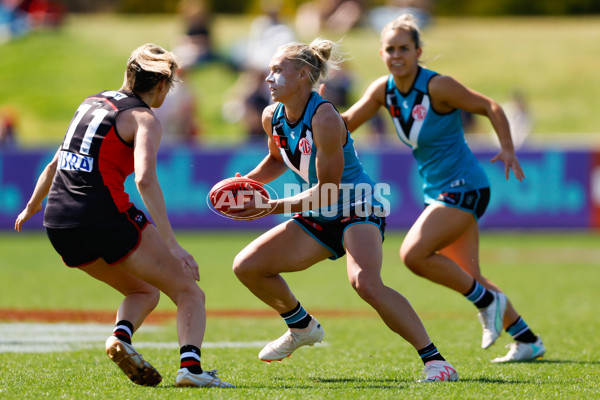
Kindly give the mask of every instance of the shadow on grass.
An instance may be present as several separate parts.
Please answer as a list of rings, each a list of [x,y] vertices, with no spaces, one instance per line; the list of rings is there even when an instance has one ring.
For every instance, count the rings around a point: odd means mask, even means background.
[[[542,360],[538,360],[534,362],[530,362],[530,364],[534,364],[538,363],[543,364],[568,364],[589,365],[600,365],[600,361],[592,361],[570,360],[558,360],[544,359]]]
[[[483,377],[481,378],[460,378],[458,382],[468,383],[501,384],[508,384],[512,385],[517,384],[528,384],[537,383],[536,381],[518,380],[512,380],[493,378],[487,378]]]
[[[416,383],[416,380],[380,379],[358,378],[309,378],[313,384],[302,383],[292,384],[288,382],[277,382],[285,379],[277,378],[273,382],[258,383],[258,382],[247,384],[236,385],[236,389],[274,389],[313,390],[321,387],[324,389],[343,388],[354,389],[401,389],[412,383]],[[162,384],[157,388],[176,388],[174,384]]]
[[[515,365],[525,365],[548,364],[565,364],[588,365],[600,365],[600,361],[593,361],[571,360],[563,360],[541,359],[543,360],[527,361],[516,362],[506,363],[500,363],[496,365],[508,365],[506,366]]]
[[[353,377],[349,378],[311,378],[317,384],[331,384],[328,386],[334,387],[339,384],[344,386],[349,385],[354,388],[375,389],[396,389],[402,385],[415,382],[417,380],[408,380],[410,381],[388,378],[364,378]]]
[[[236,385],[236,389],[287,389],[304,390],[316,389],[320,386],[324,389],[344,388],[353,389],[403,389],[414,384],[418,384],[418,378],[410,379],[378,378],[351,377],[329,378],[324,378],[314,377],[308,378],[313,384],[299,382],[295,384],[287,382],[287,378],[279,377],[275,377],[273,381],[262,383],[255,382],[255,383]],[[517,385],[530,384],[539,384],[539,380],[506,379],[481,377],[479,378],[460,378],[457,384],[466,383]],[[502,364],[508,367],[512,365],[537,365],[552,364],[599,365],[600,361],[560,360],[549,360],[546,359],[534,361]],[[156,388],[170,389],[176,388],[174,384],[163,384]]]

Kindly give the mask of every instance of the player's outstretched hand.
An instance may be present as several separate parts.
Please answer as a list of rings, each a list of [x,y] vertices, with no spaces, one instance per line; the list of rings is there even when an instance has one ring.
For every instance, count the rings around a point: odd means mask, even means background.
[[[23,223],[32,217],[35,213],[39,212],[42,208],[42,204],[40,204],[36,206],[29,206],[29,205],[18,215],[16,220],[14,229],[19,232],[21,231]]]
[[[524,173],[522,169],[514,151],[501,151],[489,161],[493,163],[500,160],[503,161],[505,169],[505,177],[508,181],[509,178],[510,170],[511,168],[517,180],[522,181],[525,177]]]

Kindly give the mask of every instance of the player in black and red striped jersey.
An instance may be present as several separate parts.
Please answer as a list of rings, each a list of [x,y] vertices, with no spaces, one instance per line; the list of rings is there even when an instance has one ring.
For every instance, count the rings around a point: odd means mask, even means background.
[[[161,290],[177,304],[177,324],[180,345],[180,367],[176,380],[176,386],[232,387],[228,383],[220,380],[213,371],[203,371],[200,362],[200,351],[206,324],[204,292],[198,287],[199,271],[196,261],[177,241],[168,218],[162,192],[156,173],[157,155],[162,129],[151,108],[161,106],[173,82],[177,64],[173,54],[156,45],[146,44],[133,51],[128,61],[123,85],[119,91],[103,91],[87,98],[79,106],[56,154],[40,176],[30,200],[15,222],[15,230],[20,231],[23,223],[42,208],[42,201],[48,195],[44,216],[44,224],[50,241],[67,266],[78,268],[122,293],[125,297],[118,311],[113,335],[106,341],[106,353],[135,384],[155,386],[163,379],[156,369],[141,357],[131,344],[131,337],[158,303]],[[155,224],[150,224],[143,213],[134,206],[124,188],[125,178],[134,172],[137,188]]]

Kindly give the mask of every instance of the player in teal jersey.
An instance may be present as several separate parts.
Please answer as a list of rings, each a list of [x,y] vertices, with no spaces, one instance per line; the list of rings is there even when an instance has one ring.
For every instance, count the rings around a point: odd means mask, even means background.
[[[335,63],[336,57],[330,57],[335,48],[333,41],[315,40],[309,45],[294,43],[282,46],[271,59],[267,81],[275,104],[267,107],[263,113],[263,125],[268,137],[268,154],[260,164],[248,173],[246,177],[265,183],[272,181],[289,168],[307,187],[296,195],[277,199],[263,200],[274,213],[297,213],[293,218],[276,226],[252,242],[235,257],[233,270],[242,283],[256,296],[279,313],[288,327],[288,331],[282,336],[266,345],[258,357],[264,361],[280,360],[291,355],[298,347],[320,342],[324,336],[323,327],[301,305],[280,274],[304,270],[325,259],[347,256],[347,273],[352,286],[360,296],[376,310],[389,328],[409,342],[417,351],[425,366],[425,382],[458,380],[458,373],[441,355],[430,339],[418,316],[406,298],[383,283],[381,278],[382,248],[385,214],[368,205],[379,205],[376,200],[352,190],[353,186],[375,186],[363,170],[354,150],[352,139],[339,114],[332,104],[322,99],[312,88],[325,76],[329,65]],[[251,201],[229,214],[242,217],[266,213]],[[348,202],[343,198],[343,184],[350,188]],[[333,211],[330,217],[322,214],[330,205]]]
[[[481,274],[478,253],[479,234],[478,221],[488,205],[490,193],[489,183],[483,169],[465,141],[460,115],[462,110],[485,116],[489,119],[499,139],[501,150],[490,162],[503,161],[507,180],[511,169],[518,180],[524,179],[524,174],[516,157],[507,120],[502,108],[493,100],[464,86],[449,76],[440,75],[419,65],[422,48],[419,29],[414,18],[406,13],[387,25],[382,29],[380,54],[390,74],[373,81],[359,101],[342,114],[351,132],[370,119],[382,106],[388,110],[400,139],[411,148],[423,181],[425,209],[408,232],[399,252],[406,266],[417,274],[465,295],[479,310],[478,316],[483,326],[482,348],[489,348],[500,335],[503,327],[515,339],[507,356],[495,358],[493,362],[524,361],[541,357],[546,352],[541,339],[533,333],[497,285]]]

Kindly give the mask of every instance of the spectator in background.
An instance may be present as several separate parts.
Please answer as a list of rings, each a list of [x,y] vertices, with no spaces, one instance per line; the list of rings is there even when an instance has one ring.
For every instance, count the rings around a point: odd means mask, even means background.
[[[382,30],[386,24],[403,14],[409,14],[414,17],[419,28],[423,29],[431,23],[433,12],[433,0],[387,0],[384,6],[373,8],[369,13],[369,18],[371,26],[378,32]]]
[[[524,93],[516,88],[511,95],[511,99],[502,105],[509,123],[514,145],[516,149],[521,148],[529,136],[532,132],[533,126],[533,120]]]
[[[234,86],[230,89],[229,98],[223,105],[222,110],[223,119],[231,123],[241,122],[244,126],[246,135],[250,142],[264,142],[265,138],[264,131],[262,125],[262,113],[265,107],[272,103],[269,90],[265,80],[267,73],[262,69],[254,68],[250,68],[241,73]]]
[[[470,112],[463,110],[461,110],[461,120],[464,132],[468,134],[469,133],[475,133],[476,129],[476,120],[474,115]]]
[[[198,66],[208,62],[216,60],[218,58],[214,52],[211,32],[212,16],[210,8],[206,1],[202,0],[181,0],[178,6],[179,11],[184,21],[185,27],[185,33],[178,44],[175,45],[173,50],[181,63],[189,67]]]
[[[252,21],[247,40],[239,41],[232,52],[232,62],[235,68],[241,71],[238,79],[231,89],[222,109],[223,118],[230,122],[243,122],[247,135],[250,141],[264,142],[265,138],[262,122],[262,114],[265,107],[271,104],[271,97],[267,82],[265,80],[268,74],[268,65],[272,55],[280,46],[295,40],[295,34],[291,28],[282,21],[280,14],[282,4],[280,0],[262,0],[261,5],[263,13]]]
[[[366,8],[365,0],[316,0],[304,3],[299,7],[296,16],[296,29],[298,33],[304,36],[315,36],[325,29],[332,32],[340,34],[344,34],[354,27],[358,24]]]
[[[8,41],[13,38],[21,36],[29,32],[30,26],[26,9],[21,8],[23,2],[20,0],[0,0],[0,43]]]
[[[176,78],[173,82],[173,86],[169,92],[160,108],[152,108],[155,114],[161,123],[163,132],[163,143],[170,146],[179,145],[193,145],[198,144],[201,137],[201,125],[197,121],[197,100],[195,92],[190,88],[187,79],[189,75],[189,67],[183,66],[176,70]]]
[[[330,72],[324,86],[324,89],[321,94],[323,98],[333,103],[335,107],[341,110],[347,108],[351,105],[350,100],[350,96],[353,85],[353,78],[346,68],[340,65],[339,69],[335,69]]]
[[[0,110],[0,150],[6,149],[10,149],[16,146],[16,135],[17,113],[15,109],[10,106],[6,106]]]
[[[319,94],[325,99],[331,102],[340,112],[350,107],[351,103],[351,94],[354,83],[354,78],[346,66],[340,64],[339,69],[335,69],[329,72],[327,79],[321,87]],[[385,123],[380,112],[372,117],[368,123],[368,134],[366,143],[356,142],[357,146],[380,144],[385,138]]]
[[[32,30],[46,28],[50,28],[54,29],[62,25],[67,11],[66,7],[61,0],[0,0],[0,43],[1,43],[26,34]]]
[[[33,29],[46,28],[56,29],[62,25],[67,11],[67,9],[63,2],[58,0],[32,0],[29,5],[28,12]]]
[[[262,124],[262,112],[271,102],[270,93],[265,81],[267,75],[262,69],[251,69],[245,73],[247,86],[245,86],[246,92],[241,96],[244,100],[244,121],[246,125],[247,132],[252,142],[263,142],[265,138],[264,131]]]
[[[281,18],[281,10],[282,4],[281,0],[261,0],[261,6],[262,14],[256,17],[251,23],[247,38],[239,41],[234,47],[232,51],[232,63],[237,69],[242,71],[250,69],[261,69],[266,71],[271,56],[276,50],[280,46],[295,40],[296,36],[294,32]]]

